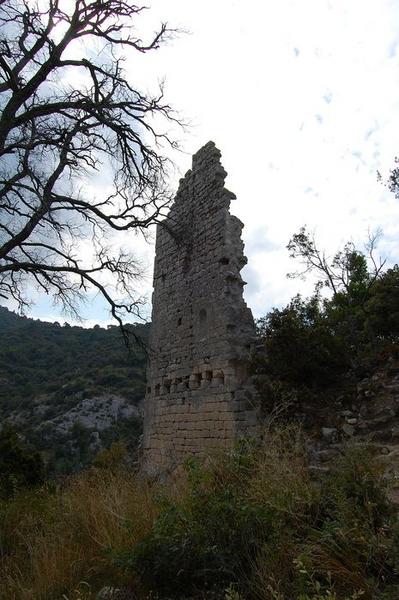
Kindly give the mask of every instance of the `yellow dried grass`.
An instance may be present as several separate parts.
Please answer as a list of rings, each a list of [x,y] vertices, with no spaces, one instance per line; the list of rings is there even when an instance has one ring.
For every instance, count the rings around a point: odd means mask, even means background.
[[[55,492],[42,490],[40,493],[47,498],[35,498],[33,494],[27,494],[16,501],[10,519],[4,518],[2,535],[8,538],[8,546],[0,559],[0,599],[5,600],[46,600],[71,596],[81,581],[90,581],[117,585],[124,581],[125,574],[118,569],[111,557],[113,553],[129,548],[140,540],[150,528],[157,513],[152,491],[144,481],[139,481],[122,469],[111,470],[92,469],[72,478],[62,490]],[[40,503],[39,507],[35,506],[35,499]]]

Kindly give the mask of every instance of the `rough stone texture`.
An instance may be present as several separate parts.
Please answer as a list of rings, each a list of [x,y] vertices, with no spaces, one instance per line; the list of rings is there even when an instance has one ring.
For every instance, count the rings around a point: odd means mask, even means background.
[[[182,180],[167,219],[158,226],[154,275],[153,309],[144,421],[143,466],[146,472],[154,474],[171,471],[189,454],[204,454],[213,449],[231,445],[239,435],[257,434],[257,416],[256,397],[247,375],[247,360],[254,338],[254,325],[252,315],[243,298],[243,281],[239,272],[246,262],[240,235],[243,226],[239,219],[229,213],[230,202],[236,196],[224,188],[225,172],[220,162],[220,152],[210,141],[193,158],[192,168]]]

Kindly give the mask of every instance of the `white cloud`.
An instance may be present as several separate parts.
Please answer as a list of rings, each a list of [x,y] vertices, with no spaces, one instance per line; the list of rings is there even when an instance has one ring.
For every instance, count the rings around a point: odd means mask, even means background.
[[[381,247],[395,261],[398,255],[399,204],[376,179],[376,170],[387,172],[399,150],[397,135],[399,127],[399,3],[394,0],[304,0],[226,0],[194,2],[183,0],[151,0],[152,9],[145,16],[146,27],[152,32],[161,19],[190,31],[153,54],[132,56],[127,63],[132,80],[145,90],[155,89],[159,79],[166,77],[167,100],[194,124],[187,134],[179,133],[185,153],[173,155],[180,169],[175,180],[190,167],[190,155],[212,138],[222,152],[223,164],[228,172],[227,187],[238,195],[231,208],[243,222],[250,272],[246,295],[247,301],[257,315],[265,313],[271,306],[284,304],[300,288],[306,293],[310,287],[286,279],[285,273],[293,269],[284,246],[303,223],[315,230],[322,246],[332,253],[350,237],[358,244],[366,238],[368,228],[382,227],[387,236]],[[138,249],[151,262],[151,251],[139,244]],[[130,236],[128,243],[133,246],[137,241]],[[150,276],[144,286],[150,291]]]

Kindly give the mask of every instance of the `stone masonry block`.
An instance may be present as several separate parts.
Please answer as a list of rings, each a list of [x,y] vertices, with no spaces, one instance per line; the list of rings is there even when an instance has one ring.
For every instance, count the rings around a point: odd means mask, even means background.
[[[225,172],[220,162],[220,152],[210,141],[194,155],[192,167],[181,180],[175,200],[165,221],[158,225],[154,271],[153,311],[147,374],[147,392],[144,409],[143,468],[147,472],[162,474],[177,465],[190,453],[205,454],[209,450],[231,444],[238,430],[254,427],[257,413],[248,406],[248,400],[253,398],[245,364],[255,333],[252,316],[243,299],[240,270],[246,262],[241,237],[242,223],[229,212],[230,201],[236,196],[224,188]]]

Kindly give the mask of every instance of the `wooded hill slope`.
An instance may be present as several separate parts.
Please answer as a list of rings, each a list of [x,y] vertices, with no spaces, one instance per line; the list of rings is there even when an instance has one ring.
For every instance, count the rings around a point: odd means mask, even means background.
[[[37,448],[44,453],[50,472],[63,473],[76,470],[85,465],[98,450],[109,445],[113,440],[121,438],[134,445],[141,432],[141,420],[139,404],[143,398],[145,389],[145,350],[134,342],[128,352],[118,327],[112,325],[106,329],[96,326],[92,329],[44,322],[20,316],[0,306],[0,415],[2,423],[11,424]],[[147,337],[149,326],[138,324],[130,326],[133,332],[145,341]]]

